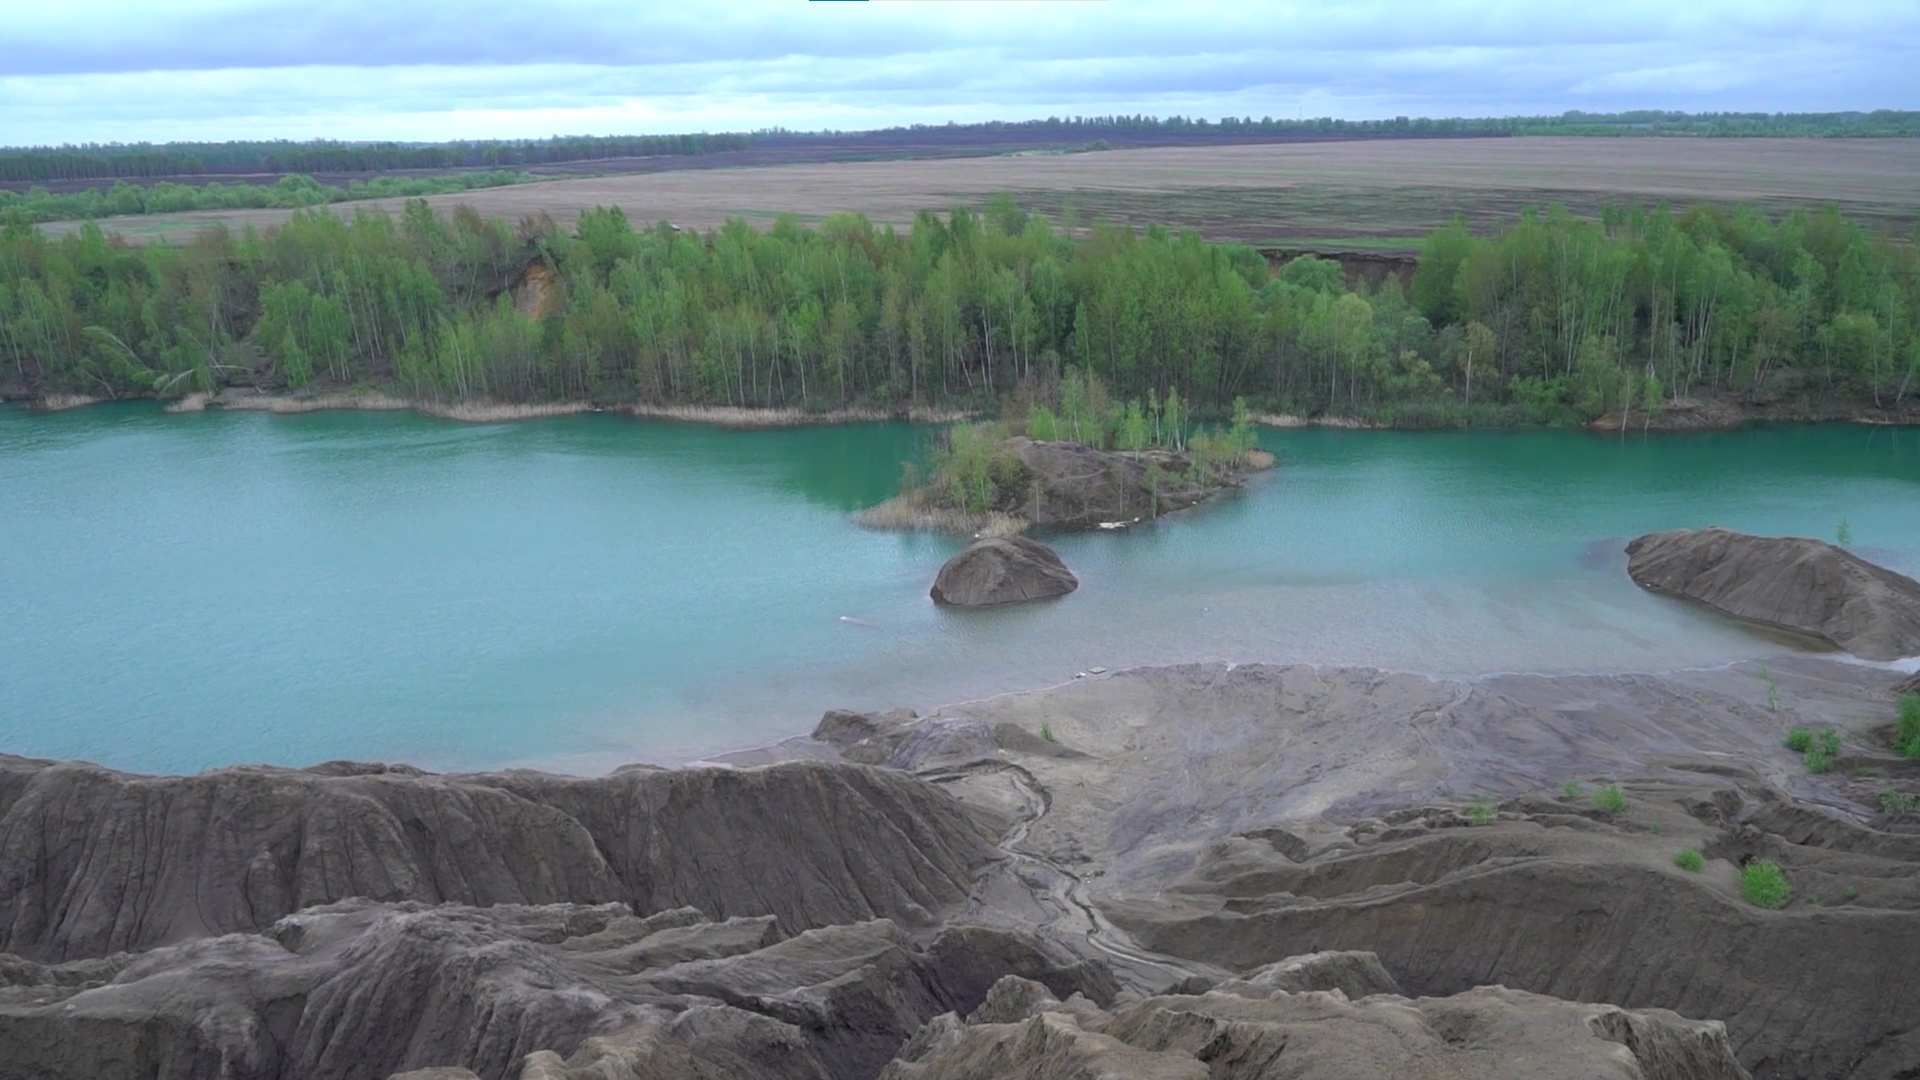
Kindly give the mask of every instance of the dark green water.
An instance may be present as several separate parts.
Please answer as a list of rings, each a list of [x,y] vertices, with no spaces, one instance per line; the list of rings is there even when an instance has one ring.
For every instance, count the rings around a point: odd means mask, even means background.
[[[956,541],[860,531],[845,515],[887,495],[924,434],[903,424],[747,433],[596,417],[475,427],[399,414],[171,415],[131,404],[42,417],[0,408],[0,749],[153,771],[349,757],[461,769],[523,763],[590,772],[633,760],[673,760],[804,732],[828,706],[918,707],[1058,682],[1085,668],[1191,660],[1356,662],[1431,673],[1647,669],[1717,663],[1781,651],[1781,645],[1631,586],[1618,547],[1640,531],[1703,524],[1830,537],[1846,518],[1857,550],[1910,573],[1920,569],[1920,432],[1854,427],[1788,427],[1688,436],[1608,438],[1575,432],[1412,434],[1307,430],[1266,434],[1284,464],[1246,493],[1136,531],[1059,538],[1084,587],[1062,602],[1006,611],[948,612],[931,606],[925,587]]]

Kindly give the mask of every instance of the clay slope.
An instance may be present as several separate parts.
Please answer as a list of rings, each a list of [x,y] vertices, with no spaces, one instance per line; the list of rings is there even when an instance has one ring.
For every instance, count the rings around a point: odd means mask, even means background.
[[[1605,1005],[1576,1004],[1499,988],[1484,988],[1448,998],[1409,1000],[1390,990],[1354,1001],[1340,990],[1289,992],[1242,980],[1207,993],[1173,993],[1108,1011],[1080,998],[1062,1003],[1039,986],[1011,977],[994,987],[985,1004],[964,1022],[949,1014],[929,1025],[882,1076],[887,1080],[1343,1080],[1371,1077],[1421,1080],[1746,1080],[1719,1024],[1693,1021],[1660,1010],[1636,1014]]]
[[[92,960],[53,969],[16,964],[0,983],[0,1080],[361,1080],[438,1066],[455,1076],[677,1080],[853,1080],[874,1075],[925,1020],[942,1012],[974,1009],[999,975],[1011,972],[1038,980],[1058,993],[1107,1000],[1112,986],[1098,971],[1023,933],[957,926],[919,944],[889,920],[818,929],[787,938],[771,916],[711,922],[690,908],[637,919],[620,904],[472,907],[348,901],[288,916],[265,933],[208,938],[105,964]]]
[[[0,950],[43,961],[91,957],[238,931],[262,931],[290,913],[350,897],[473,904],[627,903],[642,914],[691,905],[713,917],[772,916],[785,933],[882,917],[917,923],[968,893],[976,868],[995,857],[993,823],[907,775],[843,764],[789,764],[755,771],[629,769],[595,780],[526,773],[443,777],[408,769],[336,764],[305,771],[240,767],[188,777],[133,776],[92,766],[0,757]]]
[[[1628,545],[1630,575],[1639,585],[1680,596],[1740,619],[1815,637],[1868,660],[1890,660],[1920,654],[1920,582],[1867,562],[1841,548],[1814,539],[1757,537],[1719,528],[1662,532],[1637,538]]]
[[[1920,775],[1884,749],[1891,672],[1810,658],[1772,664],[1780,708],[1768,707],[1768,683],[1750,670],[1724,669],[1667,676],[1508,676],[1461,683],[1363,670],[1207,665],[1142,671],[942,710],[924,720],[898,716],[832,724],[825,733],[849,755],[916,768],[983,806],[1007,805],[1006,785],[1038,792],[1016,848],[1076,878],[1076,890],[1141,948],[1235,971],[1311,949],[1373,950],[1409,992],[1443,996],[1485,985],[1724,1021],[1740,1060],[1760,1078],[1898,1077],[1920,1069],[1920,1019],[1896,957],[1920,954],[1920,825],[1881,812],[1883,789],[1912,790]],[[1783,865],[1793,894],[1784,911],[1760,910],[1741,897],[1738,868],[1755,857]],[[1835,772],[1817,777],[1780,744],[1789,727],[1837,728],[1844,744]],[[1601,810],[1593,793],[1621,781],[1626,810]],[[1691,874],[1672,863],[1684,847],[1704,852],[1706,871]]]

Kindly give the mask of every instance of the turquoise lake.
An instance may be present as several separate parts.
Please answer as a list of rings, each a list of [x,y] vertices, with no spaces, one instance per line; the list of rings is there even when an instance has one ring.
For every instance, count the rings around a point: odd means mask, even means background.
[[[1054,604],[970,613],[936,609],[925,590],[957,539],[863,531],[847,515],[890,494],[929,432],[902,423],[744,433],[599,416],[480,427],[393,413],[171,415],[131,403],[42,416],[0,407],[0,751],[168,772],[255,761],[299,766],[333,758],[406,761],[441,770],[523,765],[596,773],[630,761],[673,762],[804,733],[827,707],[917,707],[1058,683],[1087,668],[1201,660],[1359,663],[1434,674],[1665,669],[1775,654],[1788,646],[1632,586],[1619,548],[1642,531],[1707,524],[1832,538],[1844,519],[1861,554],[1909,573],[1920,571],[1920,430],[1827,425],[1626,438],[1577,432],[1423,433],[1293,430],[1262,435],[1283,463],[1244,492],[1130,532],[1050,537],[1083,584]]]

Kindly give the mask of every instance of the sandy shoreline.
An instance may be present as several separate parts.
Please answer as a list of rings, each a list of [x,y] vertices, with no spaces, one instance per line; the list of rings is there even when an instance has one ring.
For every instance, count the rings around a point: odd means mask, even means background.
[[[534,420],[594,413],[624,414],[636,419],[712,425],[737,431],[898,421],[932,424],[953,423],[974,415],[963,411],[914,407],[904,410],[849,407],[816,412],[793,408],[747,408],[735,406],[607,405],[584,400],[525,403],[507,403],[481,400],[443,401],[402,397],[379,390],[341,391],[310,394],[278,394],[227,389],[216,393],[194,392],[162,405],[167,414],[180,414],[222,410],[294,415],[328,411],[413,412],[429,417],[478,424]],[[75,394],[51,394],[18,398],[33,412],[50,413],[127,400]]]

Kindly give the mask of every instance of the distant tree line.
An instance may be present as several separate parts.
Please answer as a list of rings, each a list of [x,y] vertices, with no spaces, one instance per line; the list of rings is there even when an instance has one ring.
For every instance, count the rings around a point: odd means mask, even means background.
[[[0,149],[0,182],[24,183],[236,174],[345,173],[463,168],[501,169],[659,155],[698,155],[864,137],[880,140],[906,133],[936,133],[960,139],[1009,132],[1058,131],[1065,137],[1095,138],[1103,134],[1255,136],[1397,137],[1585,135],[1896,137],[1920,136],[1920,111],[1879,111],[1805,114],[1634,112],[1608,114],[1573,111],[1557,116],[1486,118],[1399,118],[1359,121],[1327,118],[1226,117],[1219,119],[1117,115],[902,127],[863,132],[799,132],[776,128],[754,132],[664,135],[556,136],[548,139],[456,141],[439,143],[250,141],[67,145]]]
[[[214,175],[223,174],[340,173],[461,168],[497,169],[653,155],[696,155],[749,148],[753,135],[707,134],[611,136],[560,136],[539,140],[455,141],[446,143],[242,141],[219,143],[97,144],[0,149],[0,182],[34,182]]]
[[[531,182],[540,178],[526,172],[491,170],[422,177],[382,176],[329,185],[303,174],[287,174],[271,185],[227,184],[215,181],[199,186],[162,181],[145,187],[117,180],[111,188],[56,194],[35,187],[24,194],[0,189],[0,215],[15,211],[36,222],[90,220],[104,217],[206,210],[260,209],[295,209],[354,200],[446,194]]]
[[[1255,249],[1152,228],[1063,229],[1000,198],[982,212],[923,213],[902,230],[839,214],[810,229],[789,216],[763,232],[737,221],[707,235],[631,224],[617,208],[586,212],[570,232],[538,219],[513,226],[463,208],[443,218],[416,200],[400,216],[308,210],[263,233],[210,229],[189,245],[122,246],[93,226],[51,239],[16,215],[0,235],[0,379],[29,389],[102,395],[171,394],[235,383],[273,388],[375,384],[417,397],[802,407],[923,403],[989,408],[1011,398],[1070,414],[1061,387],[1092,376],[1118,401],[1181,401],[1197,415],[1221,416],[1241,396],[1257,410],[1347,414],[1407,425],[1583,422],[1625,406],[1658,409],[1677,394],[1824,394],[1892,407],[1914,394],[1920,375],[1919,247],[1865,232],[1830,209],[1771,219],[1754,209],[1610,210],[1600,221],[1529,212],[1497,236],[1475,237],[1459,222],[1429,237],[1409,286],[1350,289],[1338,262],[1305,256],[1274,272]]]

